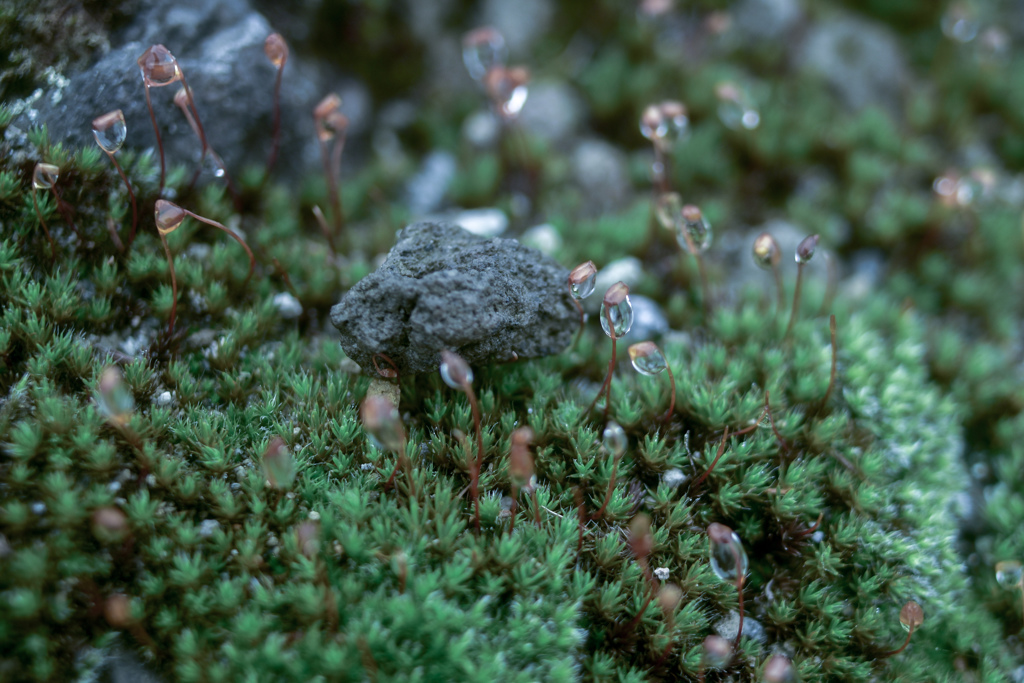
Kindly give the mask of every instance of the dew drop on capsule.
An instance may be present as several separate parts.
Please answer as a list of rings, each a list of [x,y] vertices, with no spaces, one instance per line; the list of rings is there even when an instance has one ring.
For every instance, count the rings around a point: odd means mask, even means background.
[[[634,319],[633,309],[628,296],[629,288],[622,282],[618,282],[606,292],[600,311],[600,319],[602,328],[607,336],[611,337],[620,338],[629,332],[632,326]],[[611,322],[611,327],[609,327],[609,317]]]
[[[157,200],[155,204],[155,221],[158,228],[158,232],[162,235],[166,235],[177,229],[185,219],[186,215],[185,211],[177,205],[171,202],[164,200]]]
[[[626,435],[622,427],[614,421],[610,421],[605,428],[603,432],[602,442],[604,447],[613,457],[618,458],[625,452],[628,443]]]
[[[708,249],[712,241],[713,234],[711,226],[706,220],[698,207],[691,205],[682,207],[682,224],[677,232],[677,241],[685,251],[691,252],[691,245],[698,253],[702,253]]]
[[[712,523],[708,528],[708,534],[711,541],[711,547],[710,562],[712,571],[721,579],[726,581],[735,582],[737,578],[737,562],[739,566],[740,574],[745,575],[748,569],[748,559],[737,534],[728,527],[718,523]]]
[[[126,139],[126,123],[122,110],[118,109],[107,113],[93,120],[92,127],[94,137],[99,147],[108,154],[114,154],[120,149]]]
[[[1012,589],[1021,585],[1024,580],[1024,566],[1020,561],[1013,560],[998,562],[995,567],[996,582],[1005,589]]]
[[[658,199],[655,209],[656,218],[661,226],[668,230],[676,230],[680,219],[683,206],[682,200],[679,194],[674,192],[668,192],[661,195]]]
[[[159,87],[166,86],[181,80],[181,73],[176,59],[173,55],[165,46],[158,44],[150,47],[137,60],[145,85],[149,87]]]
[[[587,261],[573,269],[569,275],[570,289],[571,294],[576,300],[581,300],[591,295],[595,289],[597,269],[595,265],[592,261]]]
[[[667,364],[665,357],[659,348],[653,342],[647,341],[631,345],[628,350],[631,362],[635,370],[639,373],[648,376],[654,376],[666,370]]]
[[[465,387],[465,385],[472,384],[474,378],[472,370],[468,365],[460,356],[448,351],[442,351],[442,361],[439,367],[439,372],[444,383],[454,389],[462,391]]]
[[[507,57],[506,45],[503,37],[498,31],[491,27],[481,27],[466,33],[463,39],[463,61],[471,77],[480,82],[490,69],[504,65]]]
[[[44,163],[37,163],[34,169],[33,176],[33,186],[37,189],[49,189],[57,182],[60,170],[58,166]]]

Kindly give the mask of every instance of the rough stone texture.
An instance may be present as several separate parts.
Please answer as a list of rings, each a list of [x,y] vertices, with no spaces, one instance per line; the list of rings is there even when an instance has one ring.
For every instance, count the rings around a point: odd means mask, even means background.
[[[61,91],[41,98],[25,123],[47,123],[52,139],[93,145],[90,123],[94,117],[116,108],[124,110],[128,131],[126,147],[143,149],[157,146],[144,96],[144,90],[136,60],[151,44],[162,43],[176,56],[193,91],[200,116],[211,145],[224,160],[232,174],[237,175],[246,164],[263,165],[270,152],[272,125],[272,99],[275,71],[263,52],[263,40],[275,29],[245,0],[154,0],[137,14],[132,24],[111,38],[113,49],[83,71],[69,75],[69,81]],[[293,44],[282,82],[282,143],[275,171],[282,176],[315,167],[319,160],[311,114],[312,108],[327,91],[336,90],[343,99],[342,111],[350,118],[350,135],[358,132],[369,120],[370,99],[365,87],[302,62]],[[191,164],[199,157],[200,143],[172,101],[178,84],[150,90],[168,162]]]
[[[897,111],[908,77],[908,70],[896,35],[887,27],[852,16],[828,19],[817,24],[811,29],[798,52],[797,60],[802,68],[821,74],[848,107],[859,109],[869,105],[882,105]]]
[[[331,311],[332,323],[342,332],[341,346],[366,372],[373,373],[372,355],[380,352],[390,357],[404,374],[437,371],[440,350],[447,348],[458,352],[470,363],[497,362],[559,353],[570,343],[579,317],[566,290],[568,271],[552,259],[511,239],[478,237],[451,223],[419,222],[399,231],[397,242],[380,268],[351,288]]]

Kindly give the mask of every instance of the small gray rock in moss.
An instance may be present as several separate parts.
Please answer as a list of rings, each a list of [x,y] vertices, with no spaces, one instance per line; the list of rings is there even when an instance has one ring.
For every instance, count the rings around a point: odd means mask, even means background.
[[[447,348],[459,353],[470,363],[500,362],[559,353],[570,343],[579,318],[566,287],[568,271],[552,259],[511,239],[481,238],[451,223],[419,222],[399,231],[397,242],[380,268],[357,283],[332,309],[331,319],[342,335],[341,346],[368,374],[374,374],[373,354],[386,354],[404,375],[437,371],[440,350]],[[386,362],[378,359],[378,367],[387,368]]]

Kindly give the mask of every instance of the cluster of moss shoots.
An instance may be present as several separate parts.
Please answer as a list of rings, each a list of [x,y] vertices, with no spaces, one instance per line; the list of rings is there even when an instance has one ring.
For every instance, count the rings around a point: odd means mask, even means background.
[[[695,651],[677,652],[694,634],[676,616],[699,582],[684,575],[685,588],[661,578],[651,565],[658,543],[652,515],[634,511],[641,506],[643,475],[630,472],[628,493],[619,485],[624,456],[643,441],[643,450],[685,448],[688,458],[690,431],[699,436],[698,422],[678,399],[672,358],[651,340],[637,342],[627,348],[632,367],[642,376],[668,375],[667,407],[625,429],[615,421],[616,399],[617,342],[632,329],[633,313],[628,284],[618,281],[604,292],[599,313],[600,328],[611,341],[607,371],[588,409],[578,409],[566,431],[587,430],[593,415],[601,427],[601,450],[608,460],[597,477],[583,476],[571,489],[577,530],[576,569],[607,573],[609,551],[622,536],[640,575],[639,606],[628,619],[610,620],[599,615],[621,609],[594,608],[595,633],[589,647],[614,649],[627,662],[642,663],[656,676],[672,675],[680,661],[701,682],[745,673],[766,682],[795,681],[798,664],[790,659],[799,652],[775,652],[759,660],[757,648],[743,648],[745,606],[751,565],[739,534],[722,520],[703,525],[706,565],[716,578],[734,591],[738,624],[731,639],[709,634]],[[524,425],[510,431],[506,453],[484,443],[488,430],[470,366],[452,349],[437,349],[442,383],[465,396],[472,420],[473,441],[461,434],[466,460],[459,469],[465,476],[474,536],[511,537],[528,524],[541,530],[552,517],[563,517],[562,492],[545,491],[542,449],[571,447]],[[160,183],[152,208],[157,232],[166,256],[172,291],[166,335],[174,335],[178,293],[173,254],[165,238],[190,218],[229,234],[245,251],[250,262],[243,289],[257,270],[257,259],[244,239],[228,227],[163,198],[166,168],[150,90],[181,83],[175,100],[201,145],[200,165],[209,160],[237,205],[239,198],[225,165],[206,138],[193,93],[176,59],[164,46],[154,45],[138,59],[160,155]],[[654,147],[652,214],[657,224],[673,233],[681,249],[696,263],[703,319],[712,321],[717,312],[704,257],[712,243],[712,228],[698,206],[684,203],[672,187],[668,152],[687,133],[687,107],[670,100],[644,109],[639,129]],[[430,495],[419,444],[410,439],[396,401],[372,394],[361,403],[362,427],[376,451],[395,454],[394,461],[372,460],[381,495],[392,493],[414,508],[427,504]],[[503,38],[491,27],[470,32],[464,39],[464,57],[471,76],[480,84],[503,124],[510,130],[526,99],[527,69],[507,66]],[[690,510],[714,478],[716,490],[725,486],[712,474],[734,440],[766,431],[780,454],[780,472],[805,457],[793,419],[780,430],[767,388],[750,423],[703,433],[715,456],[702,468],[697,465],[681,499],[668,506]],[[341,99],[332,93],[317,105],[313,114],[327,185],[331,221],[316,207],[314,213],[332,252],[345,223],[337,181],[348,121],[341,111]],[[134,402],[119,370],[108,366],[98,380],[94,401],[100,412],[128,449],[143,454],[149,446],[134,424]],[[136,193],[116,157],[127,137],[124,115],[116,109],[93,120],[94,137],[121,177],[132,206],[131,228],[125,236],[111,226],[109,233],[118,253],[130,252],[140,227]],[[97,594],[93,605],[113,628],[127,631],[140,644],[154,651],[161,647],[132,607],[132,597],[120,591]],[[328,577],[320,527],[314,520],[293,526],[297,553],[313,564],[312,576],[329,606],[340,600]],[[298,470],[292,450],[281,437],[271,439],[260,457],[269,495],[277,498],[294,487]],[[781,248],[770,233],[756,237],[750,250],[755,263],[773,275],[775,320],[785,314],[786,302]],[[32,177],[33,205],[55,261],[57,249],[39,205],[38,192],[49,192],[69,227],[77,232],[70,209],[58,193],[59,167],[40,162]],[[570,271],[566,287],[579,313],[579,329],[564,362],[574,363],[587,324],[582,302],[595,292],[598,267],[588,260]],[[774,341],[793,354],[795,328],[800,316],[804,267],[814,256],[819,236],[810,235],[799,244],[794,257],[797,268],[788,322]],[[91,512],[91,529],[102,544],[113,547],[129,545],[133,534],[127,515],[116,506],[102,505]],[[281,36],[268,36],[265,51],[276,71],[272,144],[262,183],[269,177],[279,152],[281,79],[289,51]],[[899,623],[908,631],[904,643],[867,648],[872,668],[904,652],[924,620],[923,608],[911,599],[899,611]],[[757,127],[758,114],[735,84],[721,84],[715,93],[730,120],[747,130]],[[830,315],[831,366],[827,389],[819,401],[802,407],[804,419],[827,417],[837,381],[836,320]],[[481,516],[482,480],[506,483],[510,496],[496,525]],[[783,532],[785,550],[799,556],[827,512],[823,508],[814,523],[794,523]],[[1001,585],[1024,592],[1020,562],[1001,562],[996,571]],[[412,571],[404,554],[394,554],[399,593],[404,593]],[[639,630],[655,634],[659,645],[639,655],[635,641]],[[662,624],[652,631],[648,609],[654,603],[661,612]],[[337,609],[326,609],[326,630],[337,630]],[[364,669],[374,673],[380,665],[364,647]],[[376,374],[397,381],[397,370],[391,365]],[[836,452],[836,464],[852,472],[857,468]],[[651,496],[659,504],[672,494],[660,490]],[[781,476],[773,495],[788,494]],[[589,485],[602,479],[607,483],[595,490]],[[664,506],[654,517],[665,520]]]

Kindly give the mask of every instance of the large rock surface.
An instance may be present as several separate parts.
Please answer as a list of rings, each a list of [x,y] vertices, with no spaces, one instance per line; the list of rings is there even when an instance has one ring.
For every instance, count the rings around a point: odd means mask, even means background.
[[[162,43],[175,55],[193,91],[197,108],[210,143],[235,175],[247,164],[263,166],[270,152],[273,124],[273,88],[276,71],[263,52],[263,41],[275,28],[246,0],[152,0],[137,13],[132,23],[111,37],[112,49],[83,70],[70,75],[64,87],[43,94],[20,126],[47,123],[52,140],[63,140],[79,145],[93,145],[90,120],[117,107],[124,111],[128,130],[126,148],[153,148],[157,147],[136,59],[152,44]],[[350,119],[350,134],[356,134],[368,124],[370,103],[366,87],[302,59],[293,44],[282,82],[281,148],[276,166],[278,177],[294,176],[319,166],[311,113],[318,100],[332,90],[342,95],[342,110]],[[150,90],[168,162],[190,165],[199,157],[201,147],[180,110],[171,103],[179,84]]]
[[[440,349],[453,349],[471,363],[499,362],[519,358],[536,357],[560,352],[570,343],[579,318],[566,288],[568,271],[550,258],[511,239],[483,239],[451,223],[420,222],[399,231],[397,242],[380,268],[356,284],[331,311],[332,323],[342,332],[341,344],[347,354],[369,373],[374,374],[372,356],[381,352],[393,360],[403,374],[437,371]]]

